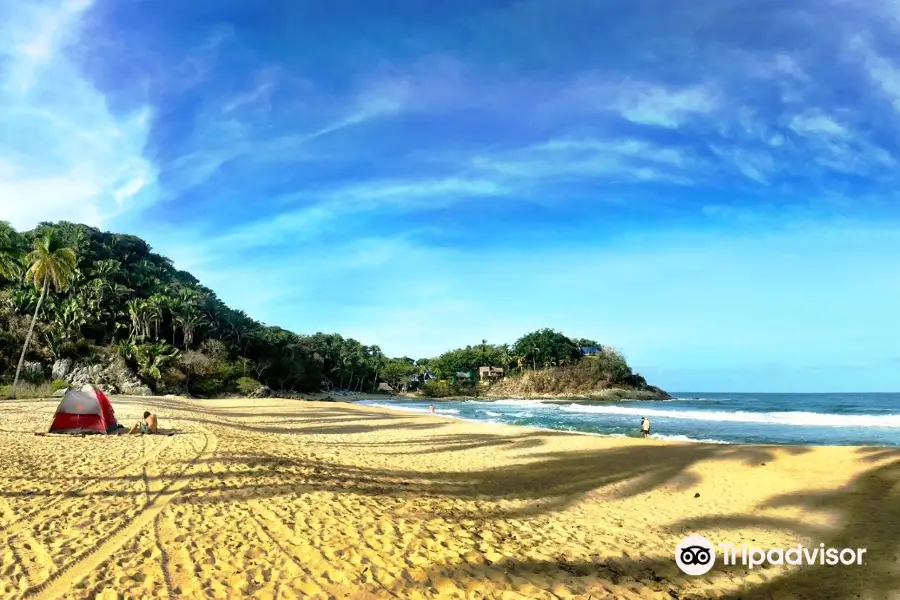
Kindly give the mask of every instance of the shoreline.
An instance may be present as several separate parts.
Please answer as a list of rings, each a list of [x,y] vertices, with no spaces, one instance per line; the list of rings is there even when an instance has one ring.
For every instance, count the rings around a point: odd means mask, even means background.
[[[388,410],[397,414],[425,416],[488,426],[510,427],[539,432],[588,436],[603,438],[637,440],[644,440],[639,434],[632,436],[624,434],[592,432],[567,429],[557,429],[532,425],[511,424],[473,419],[444,414],[432,414],[425,412],[373,405],[362,405],[368,408],[378,408]],[[740,446],[794,446],[790,444],[766,444],[736,443],[710,439],[696,440],[683,435],[669,436],[661,436],[656,433],[647,438],[656,442],[682,444],[702,444]],[[837,447],[854,447],[852,446],[833,446]]]
[[[386,400],[398,403],[393,406],[379,405],[373,407],[395,412],[397,414],[435,417],[489,426],[520,427],[528,430],[591,436],[606,438],[643,440],[636,430],[633,436],[626,433],[611,433],[559,428],[528,424],[514,424],[476,418],[465,417],[453,414],[429,414],[426,407],[414,408],[404,404],[403,400]],[[861,444],[857,443],[845,444],[813,443],[803,441],[791,442],[782,442],[774,441],[766,442],[728,441],[711,437],[695,438],[680,433],[666,434],[652,433],[649,439],[659,442],[674,443],[725,445],[735,447],[784,447],[788,448],[809,447],[850,448],[867,448],[889,450],[900,450],[900,446],[889,444]],[[463,398],[457,399],[445,398],[444,402],[478,402],[473,398]],[[545,403],[537,399],[521,398],[505,398],[505,400],[517,400],[527,402]],[[369,398],[359,400],[359,402],[377,402],[385,398]],[[414,400],[428,403],[429,399],[414,398],[406,400]],[[581,404],[559,401],[546,404]],[[364,404],[364,408],[374,406],[370,404]],[[440,403],[435,401],[435,406]]]

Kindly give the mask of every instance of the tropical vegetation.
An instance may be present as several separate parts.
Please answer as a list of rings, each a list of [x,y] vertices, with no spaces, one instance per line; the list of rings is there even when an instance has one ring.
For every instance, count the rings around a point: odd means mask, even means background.
[[[583,363],[582,346],[600,346],[592,340],[573,339],[547,328],[523,336],[513,344],[482,343],[449,351],[434,358],[386,357],[378,345],[371,345],[333,333],[300,334],[256,321],[243,311],[230,308],[191,274],[177,269],[171,260],[154,252],[146,242],[135,236],[111,233],[69,222],[43,223],[32,231],[20,233],[0,221],[0,383],[11,382],[15,391],[24,363],[48,365],[65,358],[81,364],[112,355],[123,362],[153,391],[209,397],[232,393],[248,394],[263,385],[287,392],[308,392],[337,389],[372,393],[383,382],[398,390],[411,387],[439,393],[467,392],[481,366],[499,367],[514,378],[542,370],[570,368]],[[641,384],[622,359],[612,379],[604,370],[604,381],[623,384]],[[27,383],[35,387],[48,382],[30,378]]]

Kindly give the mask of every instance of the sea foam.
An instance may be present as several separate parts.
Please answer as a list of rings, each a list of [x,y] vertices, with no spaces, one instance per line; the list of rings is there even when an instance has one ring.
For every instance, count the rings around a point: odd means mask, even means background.
[[[702,421],[773,424],[801,426],[836,427],[867,427],[900,428],[900,414],[871,415],[838,414],[795,411],[767,412],[760,413],[743,411],[728,412],[724,411],[685,411],[619,406],[604,406],[571,404],[560,407],[563,412],[618,416],[626,416],[696,420]]]

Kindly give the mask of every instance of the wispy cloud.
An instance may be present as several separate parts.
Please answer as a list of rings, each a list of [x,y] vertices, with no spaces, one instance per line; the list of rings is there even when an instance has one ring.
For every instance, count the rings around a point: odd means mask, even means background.
[[[628,121],[638,124],[676,129],[691,119],[714,112],[719,104],[715,90],[709,86],[701,84],[682,86],[668,86],[648,81],[617,81],[591,74],[576,81],[568,90],[565,97],[571,102],[579,104],[583,109],[597,111],[615,111]]]
[[[532,187],[537,183],[551,184],[556,181],[574,178],[604,178],[619,181],[666,181],[676,183],[687,183],[701,167],[700,162],[689,151],[673,147],[662,147],[647,141],[635,139],[594,139],[560,138],[521,149],[493,155],[476,156],[472,161],[475,169],[503,179],[511,186],[517,186],[521,189]]]
[[[888,58],[876,52],[865,38],[858,36],[851,41],[851,48],[861,56],[864,67],[869,77],[895,109],[900,113],[900,67]]]
[[[712,113],[717,107],[717,102],[712,91],[702,86],[692,86],[679,89],[668,89],[664,87],[645,83],[625,87],[615,105],[624,118],[635,123],[672,128],[677,128],[692,117]]]
[[[157,169],[142,155],[149,128],[149,115],[145,109],[122,116],[113,116],[108,110],[104,97],[81,76],[68,58],[68,53],[77,39],[79,21],[91,3],[84,1],[65,1],[54,5],[19,2],[8,3],[0,27],[0,62],[6,67],[0,74],[0,150],[5,159],[0,173],[0,217],[19,227],[27,227],[39,220],[67,219],[99,225],[109,220],[153,186]]]
[[[806,136],[825,136],[842,138],[848,136],[849,132],[847,128],[829,116],[819,113],[807,113],[809,114],[798,115],[793,118],[790,123],[790,128],[798,134]]]

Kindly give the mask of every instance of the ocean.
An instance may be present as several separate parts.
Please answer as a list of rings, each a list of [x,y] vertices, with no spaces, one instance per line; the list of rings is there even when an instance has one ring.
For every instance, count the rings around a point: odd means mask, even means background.
[[[586,404],[570,403],[546,403],[538,400],[448,401],[433,402],[426,400],[405,401],[371,400],[358,403],[427,414],[429,405],[434,404],[438,415],[474,421],[515,425],[546,429],[619,436],[638,437],[641,416],[651,419],[653,438],[714,443],[900,446],[900,394],[694,394],[686,393],[666,401],[629,401]]]

